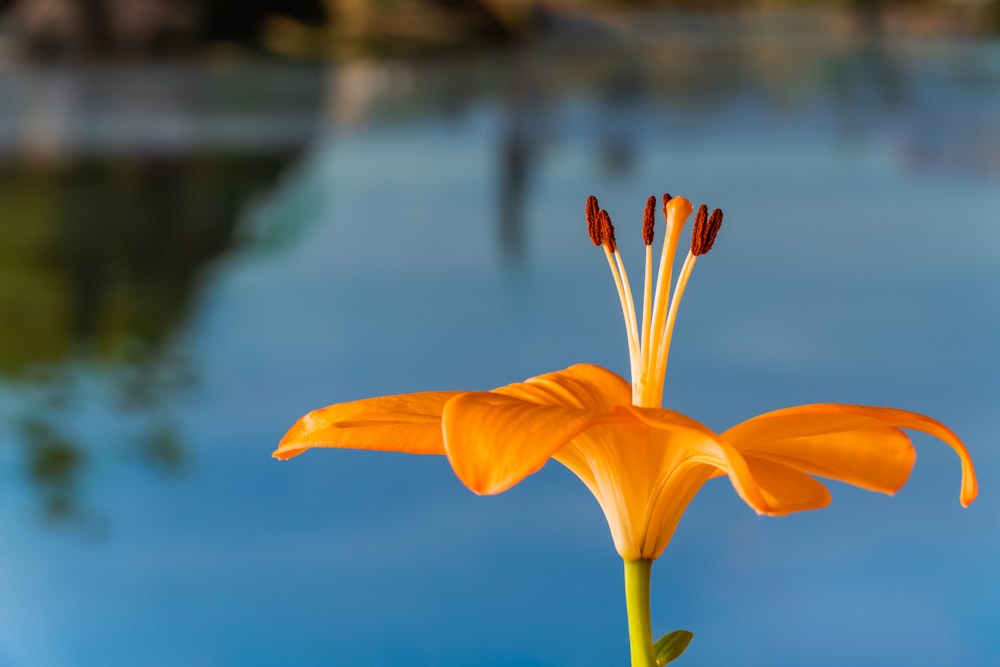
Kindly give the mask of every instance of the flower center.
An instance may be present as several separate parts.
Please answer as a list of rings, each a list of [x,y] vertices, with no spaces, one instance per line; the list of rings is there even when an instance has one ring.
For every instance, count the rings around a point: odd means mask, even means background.
[[[697,258],[711,249],[722,222],[723,212],[716,208],[709,216],[706,204],[699,206],[691,235],[691,247],[680,270],[671,296],[672,272],[681,231],[693,208],[687,199],[663,194],[663,209],[665,220],[665,233],[656,274],[654,289],[652,244],[654,237],[656,197],[649,197],[645,208],[642,229],[642,237],[646,250],[641,314],[638,318],[636,308],[624,263],[618,250],[610,215],[600,207],[595,196],[589,196],[586,205],[586,216],[589,235],[594,244],[603,247],[620,298],[628,339],[632,385],[632,403],[644,407],[661,407],[665,375],[673,329],[679,304]]]

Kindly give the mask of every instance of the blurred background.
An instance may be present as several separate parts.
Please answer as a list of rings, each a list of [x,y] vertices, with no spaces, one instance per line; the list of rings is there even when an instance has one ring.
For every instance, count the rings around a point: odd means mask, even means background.
[[[718,430],[766,410],[820,400],[883,405],[925,412],[949,424],[967,443],[980,472],[981,497],[969,510],[960,509],[958,459],[941,443],[917,434],[918,461],[911,483],[893,499],[833,484],[834,504],[824,511],[777,519],[755,516],[720,479],[699,494],[653,573],[653,632],[685,627],[696,633],[683,665],[1000,665],[1000,421],[1000,261],[1000,3],[995,0],[795,2],[617,2],[558,0],[0,0],[0,667],[262,665],[602,666],[627,664],[628,648],[620,565],[600,510],[583,485],[555,463],[503,496],[479,499],[460,485],[442,458],[317,450],[282,464],[269,458],[281,435],[302,413],[329,403],[382,394],[435,389],[487,389],[586,360],[627,373],[625,333],[606,263],[583,232],[583,200],[594,193],[614,217],[626,261],[639,271],[641,213],[647,196],[667,191],[724,208],[727,222],[711,255],[698,264],[679,317],[664,402]]]

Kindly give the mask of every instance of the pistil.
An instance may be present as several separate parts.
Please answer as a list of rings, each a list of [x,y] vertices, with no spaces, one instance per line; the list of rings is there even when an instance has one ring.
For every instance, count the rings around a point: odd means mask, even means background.
[[[669,302],[668,297],[671,284],[671,275],[681,231],[692,209],[690,202],[682,197],[672,198],[665,194],[663,210],[666,222],[665,238],[661,252],[655,291],[649,341],[643,353],[642,375],[639,379],[639,387],[638,396],[633,396],[633,402],[644,407],[660,407],[662,398],[662,376],[658,372],[659,365],[658,360],[661,341],[664,337]],[[632,381],[635,385],[635,374]]]

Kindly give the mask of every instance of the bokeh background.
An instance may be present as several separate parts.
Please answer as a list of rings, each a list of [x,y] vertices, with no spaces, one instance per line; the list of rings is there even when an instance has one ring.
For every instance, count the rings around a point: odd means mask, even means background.
[[[909,486],[892,499],[836,484],[830,509],[779,519],[755,516],[722,478],[698,495],[653,573],[653,632],[685,627],[696,634],[683,666],[1000,665],[1000,358],[1000,3],[993,1],[715,2],[255,0],[10,0],[0,3],[0,667],[277,665],[600,666],[628,664],[621,568],[599,508],[582,484],[555,463],[500,497],[469,494],[441,458],[319,450],[282,464],[269,455],[290,423],[309,409],[365,396],[431,389],[486,389],[585,360],[627,372],[624,327],[603,256],[585,238],[582,203],[592,193],[613,214],[626,260],[639,269],[639,225],[646,196],[670,191],[727,211],[717,247],[698,266],[681,309],[665,396],[667,404],[719,430],[762,411],[809,402],[836,401],[901,407],[934,415],[964,437],[979,469],[982,496],[969,510],[960,509],[958,458],[938,441],[917,434],[918,462]]]

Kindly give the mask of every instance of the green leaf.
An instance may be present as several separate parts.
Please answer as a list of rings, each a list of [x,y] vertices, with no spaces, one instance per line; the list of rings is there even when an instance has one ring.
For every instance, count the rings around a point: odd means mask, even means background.
[[[686,630],[676,630],[665,635],[656,642],[654,646],[655,658],[659,667],[666,665],[682,655],[693,638],[693,633]]]

